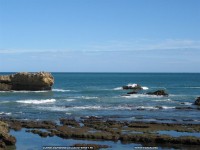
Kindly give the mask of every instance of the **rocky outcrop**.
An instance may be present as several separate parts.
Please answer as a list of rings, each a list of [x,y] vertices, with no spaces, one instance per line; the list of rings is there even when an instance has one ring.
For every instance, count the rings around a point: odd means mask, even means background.
[[[194,104],[197,105],[199,105],[200,107],[200,97],[197,97]]]
[[[43,90],[51,90],[52,85],[54,84],[54,80],[53,76],[49,73],[45,72],[31,73],[23,72],[21,73],[17,73],[12,75],[8,75],[0,76],[0,91],[4,91],[19,90],[28,90],[32,91]]]
[[[122,89],[125,90],[130,90],[128,89],[135,90],[142,90],[142,87],[138,84],[129,84],[125,86],[122,86]]]
[[[8,134],[9,131],[8,124],[4,123],[5,122],[0,121],[0,149],[3,148],[3,149],[7,147],[5,146],[14,145],[15,145],[16,141],[15,137],[12,136]]]
[[[146,94],[151,95],[164,96],[168,96],[168,92],[167,94],[164,90],[158,90],[154,92],[149,92]]]

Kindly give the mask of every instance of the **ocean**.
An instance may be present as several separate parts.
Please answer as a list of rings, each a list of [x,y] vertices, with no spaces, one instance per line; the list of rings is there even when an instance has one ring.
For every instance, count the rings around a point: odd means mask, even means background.
[[[193,105],[194,101],[200,94],[200,73],[52,73],[55,81],[52,91],[24,91],[0,92],[0,117],[11,117],[19,119],[30,119],[59,121],[59,118],[67,118],[69,117],[79,119],[80,117],[95,116],[117,120],[140,121],[148,121],[176,123],[187,123],[200,124],[200,114],[199,116],[200,107]],[[142,86],[144,90],[140,91],[139,93],[128,96],[125,94],[130,90],[122,90],[122,86],[129,84],[138,84]],[[157,90],[165,90],[170,96],[159,96],[147,95],[144,93],[156,91]],[[11,73],[0,73],[2,75],[9,74]]]

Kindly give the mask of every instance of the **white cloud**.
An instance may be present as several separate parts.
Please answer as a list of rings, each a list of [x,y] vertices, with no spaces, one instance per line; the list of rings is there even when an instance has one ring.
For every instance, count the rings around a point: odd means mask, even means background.
[[[137,40],[117,41],[109,41],[102,43],[95,43],[86,46],[82,46],[82,48],[80,49],[58,49],[60,50],[54,49],[0,49],[0,54],[16,54],[25,53],[42,54],[40,53],[49,54],[54,54],[52,55],[58,54],[56,55],[75,53],[81,53],[85,54],[103,52],[111,52],[136,51],[155,50],[175,50],[188,49],[186,50],[195,49],[200,49],[200,40],[182,39],[167,39],[163,40],[141,39],[135,39]]]
[[[101,44],[94,44],[87,47],[86,49],[92,51],[97,51],[95,52],[102,51],[129,51],[146,50],[161,50],[172,49],[170,50],[177,49],[199,49],[200,47],[200,40],[195,40],[179,39],[175,39],[157,40],[139,39],[140,40],[136,40],[122,41],[112,41]]]

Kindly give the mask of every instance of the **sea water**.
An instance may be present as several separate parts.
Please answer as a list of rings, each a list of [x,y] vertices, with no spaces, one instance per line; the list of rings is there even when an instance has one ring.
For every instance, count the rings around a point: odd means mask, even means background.
[[[22,91],[0,92],[0,117],[11,117],[21,119],[27,119],[50,120],[57,121],[61,118],[65,118],[70,117],[78,119],[81,117],[95,116],[117,120],[142,121],[168,122],[177,123],[189,123],[200,124],[200,114],[199,116],[200,107],[193,104],[195,100],[200,94],[200,73],[52,73],[54,77],[55,83],[52,88],[52,91]],[[122,86],[130,84],[140,84],[144,89],[137,94],[135,94],[128,96],[125,94],[130,90],[122,90]],[[156,91],[157,90],[165,90],[170,96],[158,96],[148,95],[144,93]],[[0,73],[2,75],[9,74],[11,73]],[[181,107],[183,109],[176,109]]]

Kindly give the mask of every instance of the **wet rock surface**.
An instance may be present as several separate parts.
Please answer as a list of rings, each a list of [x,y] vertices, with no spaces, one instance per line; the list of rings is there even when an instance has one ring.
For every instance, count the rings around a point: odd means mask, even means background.
[[[4,122],[0,121],[0,149],[6,148],[6,147],[11,145],[15,145],[16,141],[15,137],[14,137],[10,135],[9,136],[9,131],[8,124]]]
[[[200,97],[197,97],[194,103],[195,105],[199,105],[200,107]]]
[[[43,138],[55,136],[66,139],[72,138],[73,139],[99,140],[105,140],[116,141],[120,140],[122,142],[126,143],[126,142],[146,144],[150,142],[157,144],[171,144],[194,145],[200,145],[200,138],[193,136],[186,136],[174,137],[169,135],[159,134],[158,131],[169,131],[184,132],[193,133],[200,132],[200,124],[182,124],[166,123],[144,122],[119,121],[92,116],[88,117],[83,117],[79,119],[81,120],[77,120],[70,118],[64,118],[60,119],[60,124],[56,124],[55,122],[49,121],[27,121],[11,119],[3,120],[9,125],[10,129],[19,130],[22,128],[27,128],[26,132],[37,134]],[[4,144],[10,144],[12,143],[6,142]]]
[[[0,91],[6,91],[19,90],[17,91],[24,90],[32,91],[47,90],[51,90],[51,88],[54,83],[54,79],[52,75],[50,73],[44,72],[32,73],[22,72],[20,73],[16,73],[16,74],[0,76]]]
[[[164,90],[158,90],[154,92],[149,92],[146,94],[151,95],[164,96],[168,96],[168,92],[167,94]]]
[[[134,85],[130,85],[122,86],[123,91],[124,90],[130,90],[128,89],[135,90],[142,90],[142,86],[138,84],[132,84]]]

